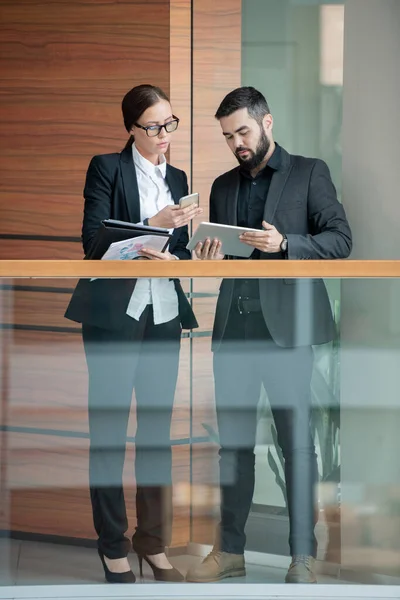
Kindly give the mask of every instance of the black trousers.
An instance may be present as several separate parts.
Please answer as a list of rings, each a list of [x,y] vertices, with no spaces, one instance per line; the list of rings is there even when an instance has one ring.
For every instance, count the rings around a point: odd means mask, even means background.
[[[242,555],[246,540],[245,527],[251,506],[255,482],[255,457],[254,452],[257,409],[262,383],[268,395],[280,445],[284,456],[290,530],[289,542],[291,555],[300,554],[316,556],[317,546],[314,531],[316,514],[314,510],[314,496],[318,473],[315,449],[310,430],[310,386],[313,362],[313,352],[311,347],[283,348],[276,345],[270,335],[261,312],[242,314],[232,308],[221,347],[214,355],[215,394],[220,442],[220,467],[221,501],[220,546],[223,551]]]
[[[178,372],[181,330],[179,317],[162,325],[154,325],[152,306],[147,306],[138,323],[128,317],[127,326],[123,331],[114,331],[83,325],[83,338],[89,374],[89,420],[90,442],[89,475],[94,524],[98,537],[98,548],[108,557],[113,559],[127,556],[131,541],[124,535],[128,527],[122,480],[128,423],[133,389],[135,388],[137,425],[135,440],[135,457],[137,526],[134,536],[135,545],[145,554],[155,554],[163,551],[170,542],[172,518],[172,500],[171,477],[172,460],[170,430],[175,391]]]

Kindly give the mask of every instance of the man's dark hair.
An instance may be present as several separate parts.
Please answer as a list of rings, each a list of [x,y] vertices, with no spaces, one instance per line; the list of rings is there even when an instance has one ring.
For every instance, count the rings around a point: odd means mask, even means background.
[[[247,108],[250,116],[260,124],[262,121],[265,115],[271,113],[266,99],[262,93],[252,87],[241,87],[232,91],[223,99],[215,115],[216,120],[229,116],[240,109]]]

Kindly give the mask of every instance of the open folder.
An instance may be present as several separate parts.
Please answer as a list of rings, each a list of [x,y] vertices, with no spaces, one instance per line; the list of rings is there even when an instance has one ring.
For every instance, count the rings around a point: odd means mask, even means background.
[[[151,248],[159,251],[164,252],[168,246],[171,236],[167,229],[153,227],[116,220],[109,219],[102,222],[93,240],[85,259],[100,260],[130,260],[138,258],[138,251],[144,248]]]

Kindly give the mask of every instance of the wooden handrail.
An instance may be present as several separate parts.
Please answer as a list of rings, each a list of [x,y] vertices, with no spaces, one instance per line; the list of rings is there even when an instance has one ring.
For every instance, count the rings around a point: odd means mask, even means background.
[[[229,261],[118,261],[49,260],[0,260],[0,278],[126,278],[149,277],[177,278],[188,277],[204,277],[226,278],[237,277],[268,278],[400,278],[400,261],[394,260],[361,261],[357,260],[286,261],[282,260],[260,261],[235,260]]]

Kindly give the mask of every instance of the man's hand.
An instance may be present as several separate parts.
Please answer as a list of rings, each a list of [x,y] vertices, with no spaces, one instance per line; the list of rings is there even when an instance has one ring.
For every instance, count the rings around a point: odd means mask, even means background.
[[[280,247],[283,240],[283,236],[277,230],[274,226],[264,221],[262,222],[263,230],[261,231],[253,231],[244,233],[240,237],[241,241],[265,253],[278,253],[281,249]]]
[[[143,248],[137,253],[141,256],[147,258],[151,260],[177,260],[177,257],[173,255],[169,252],[168,251],[164,252],[160,252],[149,248]]]
[[[220,252],[222,244],[218,239],[214,239],[212,242],[208,237],[204,242],[200,242],[196,245],[195,250],[195,255],[198,259],[205,260],[222,260],[225,255]]]
[[[176,205],[169,205],[164,208],[153,217],[148,220],[149,226],[158,227],[169,229],[173,229],[185,226],[195,217],[203,212],[204,209],[198,208],[196,204],[193,204],[183,209]]]

